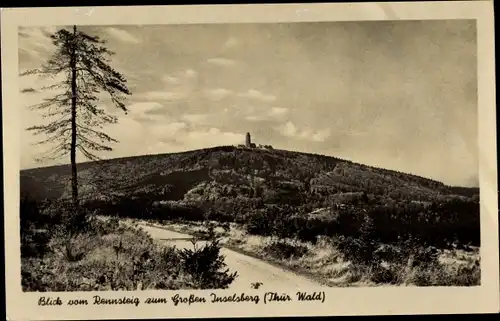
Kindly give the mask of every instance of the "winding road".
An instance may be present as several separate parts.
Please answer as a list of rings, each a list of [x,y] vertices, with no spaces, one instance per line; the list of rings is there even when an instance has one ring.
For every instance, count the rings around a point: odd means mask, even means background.
[[[291,290],[300,289],[307,290],[320,287],[320,284],[292,272],[284,270],[258,259],[232,251],[226,248],[222,248],[221,252],[225,257],[225,262],[231,273],[237,270],[238,274],[236,279],[230,286],[230,290],[251,290],[251,283],[260,282],[262,283],[259,289],[276,291],[278,289]],[[174,245],[178,248],[192,248],[193,246],[191,242],[192,236],[141,223],[138,225],[144,230],[150,234],[152,238],[160,242],[164,242],[170,245]]]

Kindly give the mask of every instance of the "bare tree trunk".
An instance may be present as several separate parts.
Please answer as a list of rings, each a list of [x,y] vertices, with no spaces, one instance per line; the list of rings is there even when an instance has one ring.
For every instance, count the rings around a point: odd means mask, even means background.
[[[72,200],[75,211],[78,210],[78,188],[77,177],[76,154],[77,132],[76,119],[77,114],[76,111],[77,98],[76,67],[76,41],[74,41],[71,56],[71,88],[72,92],[71,113],[71,145],[70,156],[71,160],[72,180]],[[76,37],[76,26],[74,26],[73,31],[74,37]]]

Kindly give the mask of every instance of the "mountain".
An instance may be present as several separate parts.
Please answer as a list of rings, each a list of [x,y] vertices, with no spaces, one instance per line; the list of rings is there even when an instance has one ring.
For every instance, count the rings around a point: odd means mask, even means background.
[[[82,163],[77,165],[80,189],[80,196],[84,199],[108,199],[122,196],[147,195],[157,200],[185,201],[216,200],[222,197],[229,198],[254,198],[261,199],[266,203],[284,203],[300,205],[313,201],[325,200],[333,195],[352,195],[369,195],[425,202],[452,195],[459,197],[471,197],[479,194],[479,188],[451,187],[437,181],[405,173],[363,165],[333,157],[283,150],[223,146],[169,154],[148,155]],[[27,195],[37,200],[63,198],[71,196],[70,183],[71,174],[69,165],[21,170],[20,175],[21,195]]]

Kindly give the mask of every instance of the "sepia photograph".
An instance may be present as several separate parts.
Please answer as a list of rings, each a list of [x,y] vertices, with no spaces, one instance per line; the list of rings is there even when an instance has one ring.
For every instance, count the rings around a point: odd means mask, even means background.
[[[328,290],[350,288],[480,288],[483,284],[484,239],[482,206],[486,200],[480,178],[481,153],[479,128],[478,29],[477,18],[445,19],[290,21],[150,23],[75,23],[17,26],[17,76],[14,108],[18,121],[17,208],[16,229],[21,293],[38,293],[35,306],[59,305],[60,293],[93,293],[88,299],[75,300],[68,305],[140,305],[135,294],[147,291],[209,290],[203,295],[164,294],[173,305],[211,303],[242,303],[324,301]],[[145,300],[149,304],[167,303],[159,296]],[[39,296],[46,292],[58,292],[50,296]]]

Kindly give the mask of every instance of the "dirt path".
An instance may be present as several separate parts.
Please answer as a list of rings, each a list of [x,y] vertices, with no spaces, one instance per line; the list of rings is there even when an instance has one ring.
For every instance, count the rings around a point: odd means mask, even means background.
[[[220,251],[225,257],[225,262],[231,272],[238,271],[238,278],[231,284],[230,289],[235,290],[246,290],[251,289],[251,284],[255,282],[263,283],[259,289],[276,291],[278,289],[290,290],[301,289],[307,289],[320,287],[320,285],[304,277],[298,275],[292,272],[281,269],[258,259],[238,253],[228,249],[224,248]],[[192,248],[193,246],[189,239],[193,238],[189,235],[176,232],[161,228],[140,223],[139,226],[151,235],[153,239],[166,243],[170,245],[174,245],[178,248]]]

